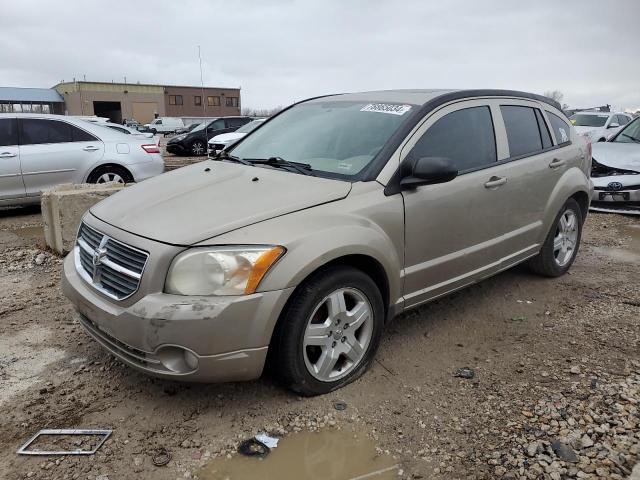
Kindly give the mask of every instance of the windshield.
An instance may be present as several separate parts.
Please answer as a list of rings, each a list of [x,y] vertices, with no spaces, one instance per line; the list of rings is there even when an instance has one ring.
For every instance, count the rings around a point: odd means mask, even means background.
[[[609,116],[609,115],[574,114],[570,118],[571,123],[576,126],[599,127],[604,126]]]
[[[190,132],[194,130],[199,127],[203,123],[194,123],[188,127],[188,132]]]
[[[249,133],[255,129],[266,120],[262,119],[258,119],[260,120],[255,120],[248,123],[244,125],[236,130],[236,133]]]
[[[277,116],[232,149],[233,155],[245,159],[267,159],[273,157],[279,157],[287,161],[308,164],[316,172],[326,172],[328,176],[348,179],[355,176],[368,165],[392,135],[410,116],[413,106],[407,105],[338,101],[315,101],[297,105]]]
[[[640,118],[637,118],[631,122],[623,129],[618,133],[612,141],[614,142],[627,143],[640,143]]]
[[[210,126],[214,122],[210,121],[212,122],[204,122],[199,124],[191,130],[191,132],[195,132],[200,131],[205,129],[205,127]]]

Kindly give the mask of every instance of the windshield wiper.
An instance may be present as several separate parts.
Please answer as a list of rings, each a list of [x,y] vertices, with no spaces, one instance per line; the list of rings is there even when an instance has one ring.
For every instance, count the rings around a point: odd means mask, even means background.
[[[219,161],[224,160],[228,160],[246,165],[253,166],[255,166],[250,162],[248,161],[243,159],[229,154],[223,150],[222,152],[215,157],[215,159]]]
[[[275,167],[282,168],[289,168],[294,170],[304,175],[310,175],[315,176],[312,169],[311,165],[297,162],[293,162],[285,160],[280,157],[271,157],[267,159],[244,159],[252,164],[262,164]]]
[[[640,139],[637,138],[633,136],[629,135],[625,133],[621,133],[620,135],[628,138],[637,143],[640,143]]]

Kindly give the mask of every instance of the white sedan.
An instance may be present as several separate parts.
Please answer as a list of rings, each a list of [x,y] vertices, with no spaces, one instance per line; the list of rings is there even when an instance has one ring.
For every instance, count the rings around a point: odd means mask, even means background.
[[[591,175],[594,186],[594,191],[591,204],[591,210],[632,214],[640,214],[640,118],[636,118],[609,141],[593,144],[592,151],[592,170]]]
[[[0,114],[0,205],[14,205],[38,203],[43,190],[64,183],[95,183],[116,182],[123,183],[138,182],[162,173],[164,169],[164,162],[157,144],[151,139],[124,134],[97,124],[61,115],[37,114]]]
[[[227,146],[242,138],[260,126],[267,119],[262,118],[260,119],[256,119],[244,125],[233,132],[218,135],[211,138],[208,142],[208,155],[210,159],[214,157]]]
[[[579,112],[571,116],[570,120],[578,133],[589,137],[592,143],[599,142],[603,142],[610,138],[633,119],[631,115],[621,112]]]

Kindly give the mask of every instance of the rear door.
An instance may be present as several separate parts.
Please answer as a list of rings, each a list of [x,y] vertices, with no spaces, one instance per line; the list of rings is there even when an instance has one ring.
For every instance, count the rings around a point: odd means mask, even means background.
[[[20,163],[20,153],[18,143],[18,126],[16,118],[6,118],[0,118],[0,200],[23,197],[25,196],[25,189],[21,174]]]
[[[458,177],[447,183],[423,186],[402,192],[405,204],[405,261],[404,294],[407,307],[418,304],[474,282],[497,271],[504,250],[505,220],[509,207],[509,199],[503,188],[509,183],[508,167],[497,161],[504,156],[503,140],[496,138],[493,121],[494,112],[491,100],[468,100],[445,107],[428,118],[402,149],[401,158],[449,157],[459,169]]]
[[[31,118],[19,119],[20,145],[20,157],[24,182],[27,195],[34,196],[40,195],[43,190],[62,183],[77,183],[84,180],[83,176],[89,167],[99,161],[104,153],[104,147],[102,142],[92,134],[76,126],[62,120]]]
[[[497,128],[503,130],[507,141],[507,157],[503,160],[505,164],[504,171],[509,180],[504,189],[504,193],[508,199],[509,208],[505,217],[506,233],[501,270],[534,254],[540,249],[540,239],[546,237],[546,232],[542,232],[545,211],[556,183],[566,168],[568,159],[564,157],[564,153],[554,145],[549,126],[539,103],[532,101],[516,99],[501,99],[497,110],[496,119]]]

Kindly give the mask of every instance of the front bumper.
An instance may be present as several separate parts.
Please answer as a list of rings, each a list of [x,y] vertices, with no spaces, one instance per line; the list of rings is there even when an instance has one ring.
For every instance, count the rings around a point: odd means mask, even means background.
[[[613,176],[592,178],[595,188],[592,195],[591,210],[595,211],[620,213],[629,214],[640,214],[640,175],[617,175]]]
[[[80,323],[99,344],[123,362],[138,370],[154,376],[186,381],[215,382],[249,380],[258,378],[262,373],[272,332],[278,317],[293,289],[257,293],[252,295],[233,297],[193,297],[155,293],[143,296],[128,308],[106,298],[83,280],[76,271],[72,253],[65,258],[62,282],[63,292],[75,306],[80,316]]]
[[[181,144],[177,143],[168,143],[165,148],[167,152],[174,154],[182,155],[187,153],[187,148]]]

